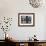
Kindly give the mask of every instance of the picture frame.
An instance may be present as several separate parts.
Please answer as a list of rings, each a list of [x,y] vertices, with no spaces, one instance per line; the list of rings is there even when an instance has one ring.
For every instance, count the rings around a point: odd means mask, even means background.
[[[25,27],[31,26],[31,27],[35,26],[35,13],[18,13],[18,26],[27,26]]]

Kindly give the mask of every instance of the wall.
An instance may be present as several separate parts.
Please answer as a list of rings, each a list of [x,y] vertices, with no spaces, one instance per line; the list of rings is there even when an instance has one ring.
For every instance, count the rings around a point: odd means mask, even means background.
[[[26,40],[30,38],[28,37],[32,37],[35,33],[37,35],[37,39],[42,40],[46,40],[45,36],[46,38],[45,33],[46,35],[45,31],[46,33],[45,29],[46,31],[45,27],[45,23],[46,9],[46,5],[42,7],[38,8],[34,8],[30,5],[28,0],[0,0],[0,18],[5,16],[8,17],[12,17],[13,19],[12,25],[10,31],[7,32],[11,34],[9,35],[13,35],[11,36],[15,38],[13,39],[20,40]],[[35,13],[35,26],[33,27],[19,27],[18,24],[18,13]],[[1,34],[0,39],[4,39],[5,38],[1,36],[4,34],[3,31],[0,31],[0,36]]]

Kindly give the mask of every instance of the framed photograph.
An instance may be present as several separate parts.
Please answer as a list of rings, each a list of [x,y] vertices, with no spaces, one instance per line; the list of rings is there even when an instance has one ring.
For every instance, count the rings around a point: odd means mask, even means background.
[[[33,13],[18,13],[18,26],[34,26],[35,24],[35,14]]]

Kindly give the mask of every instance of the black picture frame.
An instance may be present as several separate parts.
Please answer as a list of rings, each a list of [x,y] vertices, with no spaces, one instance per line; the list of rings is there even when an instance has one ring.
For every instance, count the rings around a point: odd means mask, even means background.
[[[35,13],[18,13],[18,26],[27,26],[25,27],[31,26],[31,27],[35,26]]]

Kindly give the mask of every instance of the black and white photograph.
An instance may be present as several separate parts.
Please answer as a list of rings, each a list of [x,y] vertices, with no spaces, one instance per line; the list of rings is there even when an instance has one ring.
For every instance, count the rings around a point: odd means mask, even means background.
[[[21,23],[24,24],[30,24],[31,22],[31,17],[29,16],[21,16]]]
[[[18,16],[18,25],[21,26],[34,26],[35,14],[33,13],[19,13]]]

